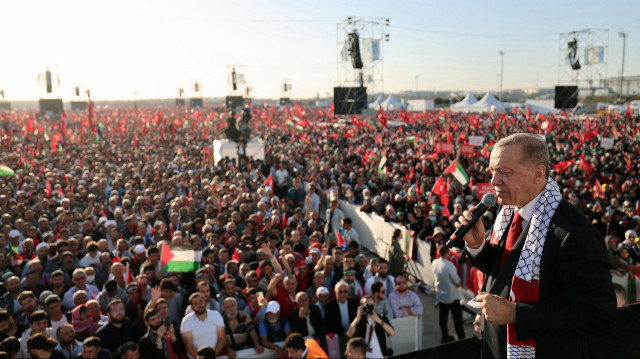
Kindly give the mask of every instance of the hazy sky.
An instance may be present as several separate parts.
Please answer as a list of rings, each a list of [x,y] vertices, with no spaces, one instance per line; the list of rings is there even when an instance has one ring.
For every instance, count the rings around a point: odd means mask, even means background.
[[[138,98],[175,97],[179,86],[189,89],[194,81],[202,81],[205,97],[220,97],[228,94],[227,76],[230,64],[241,65],[255,98],[279,98],[282,79],[289,79],[293,87],[293,97],[325,96],[336,83],[337,23],[349,16],[391,18],[390,26],[385,28],[391,39],[384,44],[384,86],[386,93],[415,89],[417,76],[419,90],[461,90],[484,91],[497,89],[497,75],[500,71],[500,49],[504,52],[504,89],[550,87],[558,84],[560,55],[560,33],[585,29],[607,29],[607,77],[619,76],[622,57],[622,41],[617,32],[627,32],[625,75],[640,75],[640,1],[634,1],[376,1],[286,1],[282,0],[240,1],[187,0],[179,1],[121,0],[98,1],[5,1],[0,7],[0,31],[3,35],[0,62],[0,89],[4,89],[9,100],[36,99],[41,95],[36,76],[50,66],[59,72],[61,96],[67,101],[75,84],[90,88],[94,99],[133,98],[136,91]]]

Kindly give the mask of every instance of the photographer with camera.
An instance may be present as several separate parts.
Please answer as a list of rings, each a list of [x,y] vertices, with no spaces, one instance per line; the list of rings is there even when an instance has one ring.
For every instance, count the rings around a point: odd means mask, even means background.
[[[387,340],[386,335],[394,336],[395,332],[388,319],[384,314],[378,315],[374,309],[375,307],[373,298],[369,296],[362,297],[361,304],[357,310],[357,316],[351,323],[347,331],[348,338],[359,337],[364,338],[367,345],[366,354],[366,358],[379,358],[393,355],[391,348],[387,348]]]

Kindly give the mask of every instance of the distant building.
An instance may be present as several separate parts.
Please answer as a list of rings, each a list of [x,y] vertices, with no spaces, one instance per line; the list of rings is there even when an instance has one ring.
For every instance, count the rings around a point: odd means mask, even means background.
[[[622,87],[622,91],[621,95],[636,95],[640,94],[640,75],[636,75],[632,76],[624,76]],[[620,77],[613,77],[605,80],[605,86],[609,87],[616,93],[620,92]]]

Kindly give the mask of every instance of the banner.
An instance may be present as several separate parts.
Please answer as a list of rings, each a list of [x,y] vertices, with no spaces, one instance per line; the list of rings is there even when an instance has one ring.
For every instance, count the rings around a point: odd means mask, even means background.
[[[483,194],[491,193],[495,195],[496,193],[494,187],[489,183],[477,183],[478,189],[478,199],[483,198],[481,197],[485,195]]]
[[[474,154],[476,150],[474,145],[468,144],[464,143],[466,144],[462,144],[460,148],[460,154],[465,155],[472,155]]]
[[[600,138],[601,146],[602,148],[606,149],[610,149],[612,148],[614,143],[614,139],[609,137],[602,137]]]
[[[598,46],[593,46],[595,47],[588,48],[584,50],[584,63],[587,65],[593,65],[600,64],[604,63],[604,47]]]
[[[484,137],[482,136],[469,136],[469,144],[478,147],[482,147],[484,142]]]
[[[435,152],[443,153],[452,154],[454,149],[454,145],[451,143],[440,143],[437,145],[437,149],[439,149]]]
[[[362,58],[366,60],[380,60],[380,40],[376,39],[364,38],[362,40]]]

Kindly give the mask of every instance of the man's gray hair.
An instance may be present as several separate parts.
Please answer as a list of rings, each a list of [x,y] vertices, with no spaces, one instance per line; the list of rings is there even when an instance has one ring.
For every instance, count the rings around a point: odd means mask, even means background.
[[[547,178],[550,174],[550,156],[546,142],[537,135],[528,133],[515,133],[499,140],[494,146],[494,148],[511,146],[512,145],[522,145],[522,161],[527,163],[529,165],[533,166],[542,164],[545,168]]]

